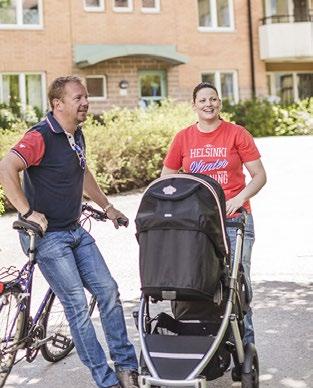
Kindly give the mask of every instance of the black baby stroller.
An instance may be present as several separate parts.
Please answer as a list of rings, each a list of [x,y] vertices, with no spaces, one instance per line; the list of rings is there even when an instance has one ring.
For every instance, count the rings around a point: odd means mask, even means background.
[[[142,295],[138,315],[138,327],[141,346],[141,370],[139,381],[141,387],[160,386],[180,387],[193,386],[198,388],[207,387],[209,381],[221,377],[229,367],[233,358],[232,379],[241,382],[243,388],[251,388],[258,387],[258,358],[255,346],[251,343],[244,347],[242,339],[244,334],[243,319],[247,307],[241,258],[245,216],[243,212],[240,222],[235,223],[237,230],[236,250],[233,262],[231,262],[229,244],[226,232],[225,201],[223,190],[219,184],[211,178],[200,174],[175,174],[160,178],[151,183],[144,194],[136,217],[137,237],[140,249],[140,271]],[[170,307],[156,314],[151,313],[157,304],[162,305],[170,300]]]

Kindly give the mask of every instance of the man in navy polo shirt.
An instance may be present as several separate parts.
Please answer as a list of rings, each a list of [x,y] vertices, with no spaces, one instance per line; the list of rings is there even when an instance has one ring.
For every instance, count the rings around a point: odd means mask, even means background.
[[[138,386],[137,377],[137,360],[133,345],[128,340],[125,322],[117,285],[110,273],[93,239],[78,223],[81,213],[83,191],[106,212],[108,217],[118,229],[118,218],[128,219],[110,203],[99,187],[87,166],[85,156],[85,143],[80,124],[86,120],[88,109],[88,98],[86,89],[77,77],[69,76],[55,79],[49,89],[48,97],[52,110],[45,119],[29,130],[4,158],[0,163],[0,181],[10,201],[24,218],[39,224],[45,232],[44,237],[38,241],[36,259],[44,276],[62,303],[70,326],[73,339],[80,359],[89,368],[96,383],[99,388],[111,387],[133,388]],[[95,296],[99,306],[102,325],[105,333],[111,357],[115,366],[115,372],[109,367],[103,350],[96,337],[95,331],[88,313],[88,307],[84,291],[84,286]],[[21,244],[26,253],[29,246],[28,236],[21,234]],[[24,186],[22,190],[19,178],[19,171],[24,171]]]

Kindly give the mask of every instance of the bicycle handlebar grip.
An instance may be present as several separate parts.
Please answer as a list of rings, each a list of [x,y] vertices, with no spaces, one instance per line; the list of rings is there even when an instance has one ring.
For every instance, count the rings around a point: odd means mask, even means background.
[[[118,225],[121,226],[127,227],[129,223],[129,220],[127,219],[125,219],[121,217],[117,219]]]

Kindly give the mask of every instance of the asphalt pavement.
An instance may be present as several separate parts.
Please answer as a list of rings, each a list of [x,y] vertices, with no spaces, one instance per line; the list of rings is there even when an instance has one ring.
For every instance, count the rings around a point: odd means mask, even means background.
[[[313,136],[308,137],[288,137],[256,139],[268,177],[268,183],[252,201],[256,232],[256,240],[253,253],[252,276],[254,291],[253,305],[257,347],[260,363],[260,387],[313,388],[313,256],[312,233],[313,229],[312,212],[313,184]],[[109,221],[105,224],[92,222],[92,231],[112,273],[119,285],[125,311],[125,315],[130,337],[139,355],[139,344],[138,335],[131,316],[132,311],[137,307],[140,294],[140,287],[138,265],[138,248],[135,236],[134,220],[142,195],[141,191],[110,197],[110,201],[128,215],[131,221],[129,227],[115,230]],[[35,361],[30,364],[23,361],[15,366],[6,384],[6,388],[53,388],[57,387],[76,388],[95,387],[88,370],[81,364],[74,350],[66,359],[54,364],[48,364],[39,354]],[[16,232],[10,228],[17,215],[11,214],[0,217],[0,265],[14,264],[19,267],[25,260],[19,246]],[[34,311],[47,285],[38,271],[36,271],[34,293]],[[228,372],[224,377],[209,384],[211,388],[234,387],[241,385],[232,383]],[[99,318],[96,313],[94,322],[100,341],[105,345]]]

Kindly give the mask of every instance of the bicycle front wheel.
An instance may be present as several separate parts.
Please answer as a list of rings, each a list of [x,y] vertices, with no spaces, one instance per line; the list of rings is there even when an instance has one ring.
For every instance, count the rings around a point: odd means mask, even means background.
[[[56,295],[52,294],[48,303],[45,318],[44,316],[43,325],[46,339],[47,338],[51,337],[51,340],[42,345],[41,352],[45,359],[50,362],[56,362],[61,360],[69,354],[74,347],[74,343],[73,343],[68,322],[64,312],[63,306]],[[91,315],[95,306],[96,300],[92,296],[89,306],[89,314]]]
[[[11,371],[19,348],[22,347],[22,339],[25,321],[25,312],[20,310],[20,303],[19,299],[20,291],[14,291],[12,290],[0,295],[0,388],[4,387],[4,385]]]

